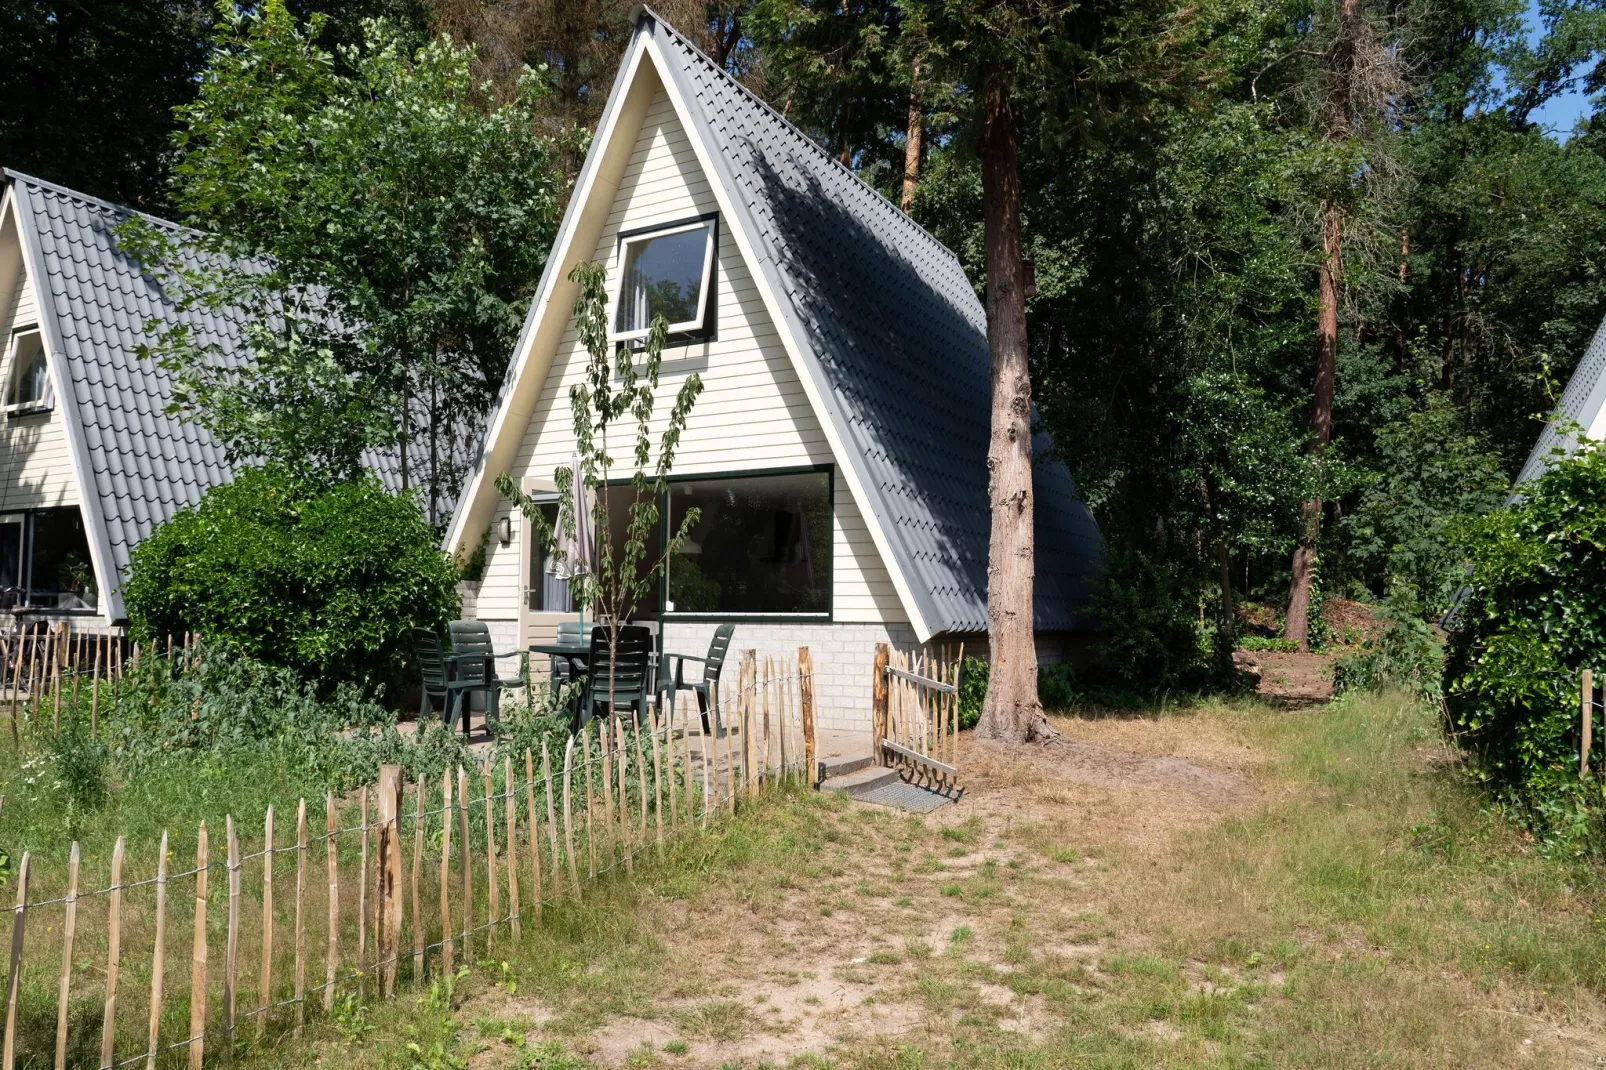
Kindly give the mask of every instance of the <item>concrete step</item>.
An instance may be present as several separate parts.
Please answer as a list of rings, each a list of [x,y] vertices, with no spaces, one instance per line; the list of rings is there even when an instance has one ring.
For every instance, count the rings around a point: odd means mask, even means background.
[[[855,798],[900,781],[900,777],[896,769],[868,766],[840,775],[830,777],[821,783],[820,790],[840,793]]]
[[[872,759],[868,754],[854,758],[840,757],[833,759],[822,760],[823,774],[825,778],[839,777],[869,767],[872,763]]]

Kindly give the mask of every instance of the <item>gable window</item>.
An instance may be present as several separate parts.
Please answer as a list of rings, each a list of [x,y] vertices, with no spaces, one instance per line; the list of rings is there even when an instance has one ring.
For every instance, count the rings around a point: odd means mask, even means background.
[[[717,241],[717,216],[695,221],[621,234],[617,256],[618,278],[610,339],[628,343],[645,339],[655,316],[664,316],[670,336],[702,335],[712,330],[711,297]]]
[[[42,336],[38,330],[17,331],[13,336],[9,364],[11,372],[6,402],[9,407],[47,407],[49,402],[48,393],[48,378]]]
[[[690,508],[698,508],[700,517],[685,543],[668,561],[666,614],[744,615],[830,618],[833,531],[832,472],[823,470],[744,474],[718,478],[678,480],[670,484],[667,516],[670,531],[677,531]]]

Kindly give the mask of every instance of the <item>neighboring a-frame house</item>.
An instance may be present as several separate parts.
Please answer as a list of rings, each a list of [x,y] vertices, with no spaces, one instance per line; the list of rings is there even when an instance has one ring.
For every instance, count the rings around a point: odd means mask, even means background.
[[[665,514],[672,525],[695,505],[703,520],[642,615],[662,622],[665,649],[700,655],[717,621],[737,621],[735,646],[791,656],[801,644],[812,646],[825,725],[867,724],[874,643],[967,645],[967,653],[985,651],[990,385],[984,310],[956,258],[935,239],[719,68],[650,10],[639,9],[631,39],[513,359],[484,447],[454,515],[445,548],[464,553],[494,531],[476,610],[505,648],[546,637],[569,613],[568,591],[543,569],[542,554],[493,484],[506,471],[532,491],[548,491],[574,449],[568,392],[580,380],[585,359],[571,320],[576,288],[567,275],[582,260],[607,265],[615,340],[638,338],[655,310],[672,320],[661,380],[662,408],[694,370],[705,384],[680,445]],[[1044,657],[1059,658],[1091,625],[1090,597],[1102,560],[1102,540],[1065,467],[1039,435],[1036,474],[1036,621]]]
[[[242,335],[238,319],[195,308],[180,311],[158,282],[119,247],[116,231],[133,211],[8,169],[0,202],[0,437],[0,609],[28,623],[63,621],[74,631],[118,630],[126,619],[120,589],[133,549],[160,524],[233,476],[223,448],[198,423],[168,410],[174,396],[172,377],[163,369],[137,355],[140,344],[155,341],[146,329],[150,322],[188,322],[200,339],[217,343],[224,360],[234,360]],[[398,466],[373,453],[369,462],[392,489],[399,485]],[[146,216],[149,224],[172,233],[186,233],[176,224]]]
[[[1606,320],[1603,320],[1571,376],[1552,417],[1546,424],[1516,479],[1516,487],[1543,474],[1550,457],[1557,451],[1571,453],[1578,445],[1572,429],[1579,428],[1592,440],[1606,439]]]

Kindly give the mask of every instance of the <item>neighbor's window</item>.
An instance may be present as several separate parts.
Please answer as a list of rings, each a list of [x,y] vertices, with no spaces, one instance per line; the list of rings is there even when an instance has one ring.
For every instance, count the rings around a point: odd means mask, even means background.
[[[703,331],[710,325],[708,312],[717,239],[717,220],[710,219],[622,236],[619,247],[619,279],[615,302],[612,337],[616,341],[644,340],[655,316],[663,315],[670,335]]]
[[[81,511],[77,508],[55,508],[0,515],[0,609],[21,606],[59,610],[97,610],[98,592]]]
[[[569,581],[557,576],[557,563],[538,539],[533,539],[531,543],[531,574],[528,589],[528,608],[534,612],[569,612],[573,610]],[[556,531],[559,520],[559,508],[556,499],[538,506],[549,528]]]
[[[0,608],[7,609],[26,602],[24,562],[23,554],[26,527],[28,519],[27,514],[20,513],[0,516]]]
[[[677,613],[720,614],[829,615],[832,556],[831,476],[828,470],[674,482],[669,490],[669,530],[677,532],[690,507],[700,509],[700,518],[686,542],[668,563],[668,612]]]
[[[31,528],[29,535],[28,600],[31,605],[62,610],[94,610],[98,604],[96,583],[81,512],[77,507],[36,510],[30,514]]]
[[[7,403],[11,405],[44,405],[47,401],[47,387],[48,381],[42,337],[37,330],[17,332],[12,341],[11,365],[12,373]]]

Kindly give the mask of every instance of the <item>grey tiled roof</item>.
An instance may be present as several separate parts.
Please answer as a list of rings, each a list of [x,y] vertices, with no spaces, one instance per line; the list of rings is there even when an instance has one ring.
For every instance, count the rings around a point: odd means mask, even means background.
[[[1577,424],[1587,431],[1606,402],[1606,321],[1604,319],[1571,376],[1552,418],[1545,426],[1516,480],[1518,486],[1542,474],[1553,451],[1561,449],[1569,453],[1577,446],[1571,433],[1557,428],[1558,421],[1564,425]]]
[[[932,633],[985,631],[989,526],[987,455],[990,418],[989,354],[984,310],[955,255],[742,86],[650,11],[643,11],[638,31],[655,35],[738,213],[745,213],[744,229],[758,244],[759,266],[783,301],[793,335],[803,343],[815,382],[865,488]],[[1047,435],[1036,436],[1036,626],[1047,631],[1088,626],[1090,594],[1103,558],[1103,540],[1064,463],[1050,455]]]
[[[132,211],[7,169],[22,226],[33,236],[38,259],[26,263],[34,280],[41,319],[50,335],[58,374],[65,385],[69,434],[79,434],[93,487],[85,488],[86,525],[95,533],[97,502],[102,533],[117,577],[124,577],[132,549],[179,509],[195,505],[208,489],[232,478],[223,448],[196,422],[165,411],[173,396],[172,376],[151,361],[138,359],[137,346],[155,341],[145,329],[148,321],[188,322],[201,341],[217,343],[227,361],[241,338],[239,319],[195,309],[179,311],[171,297],[118,246],[115,230]],[[393,463],[373,458],[387,484],[399,484]],[[148,222],[171,233],[183,230],[174,224],[147,216]],[[116,589],[110,592],[114,619],[123,613]]]

